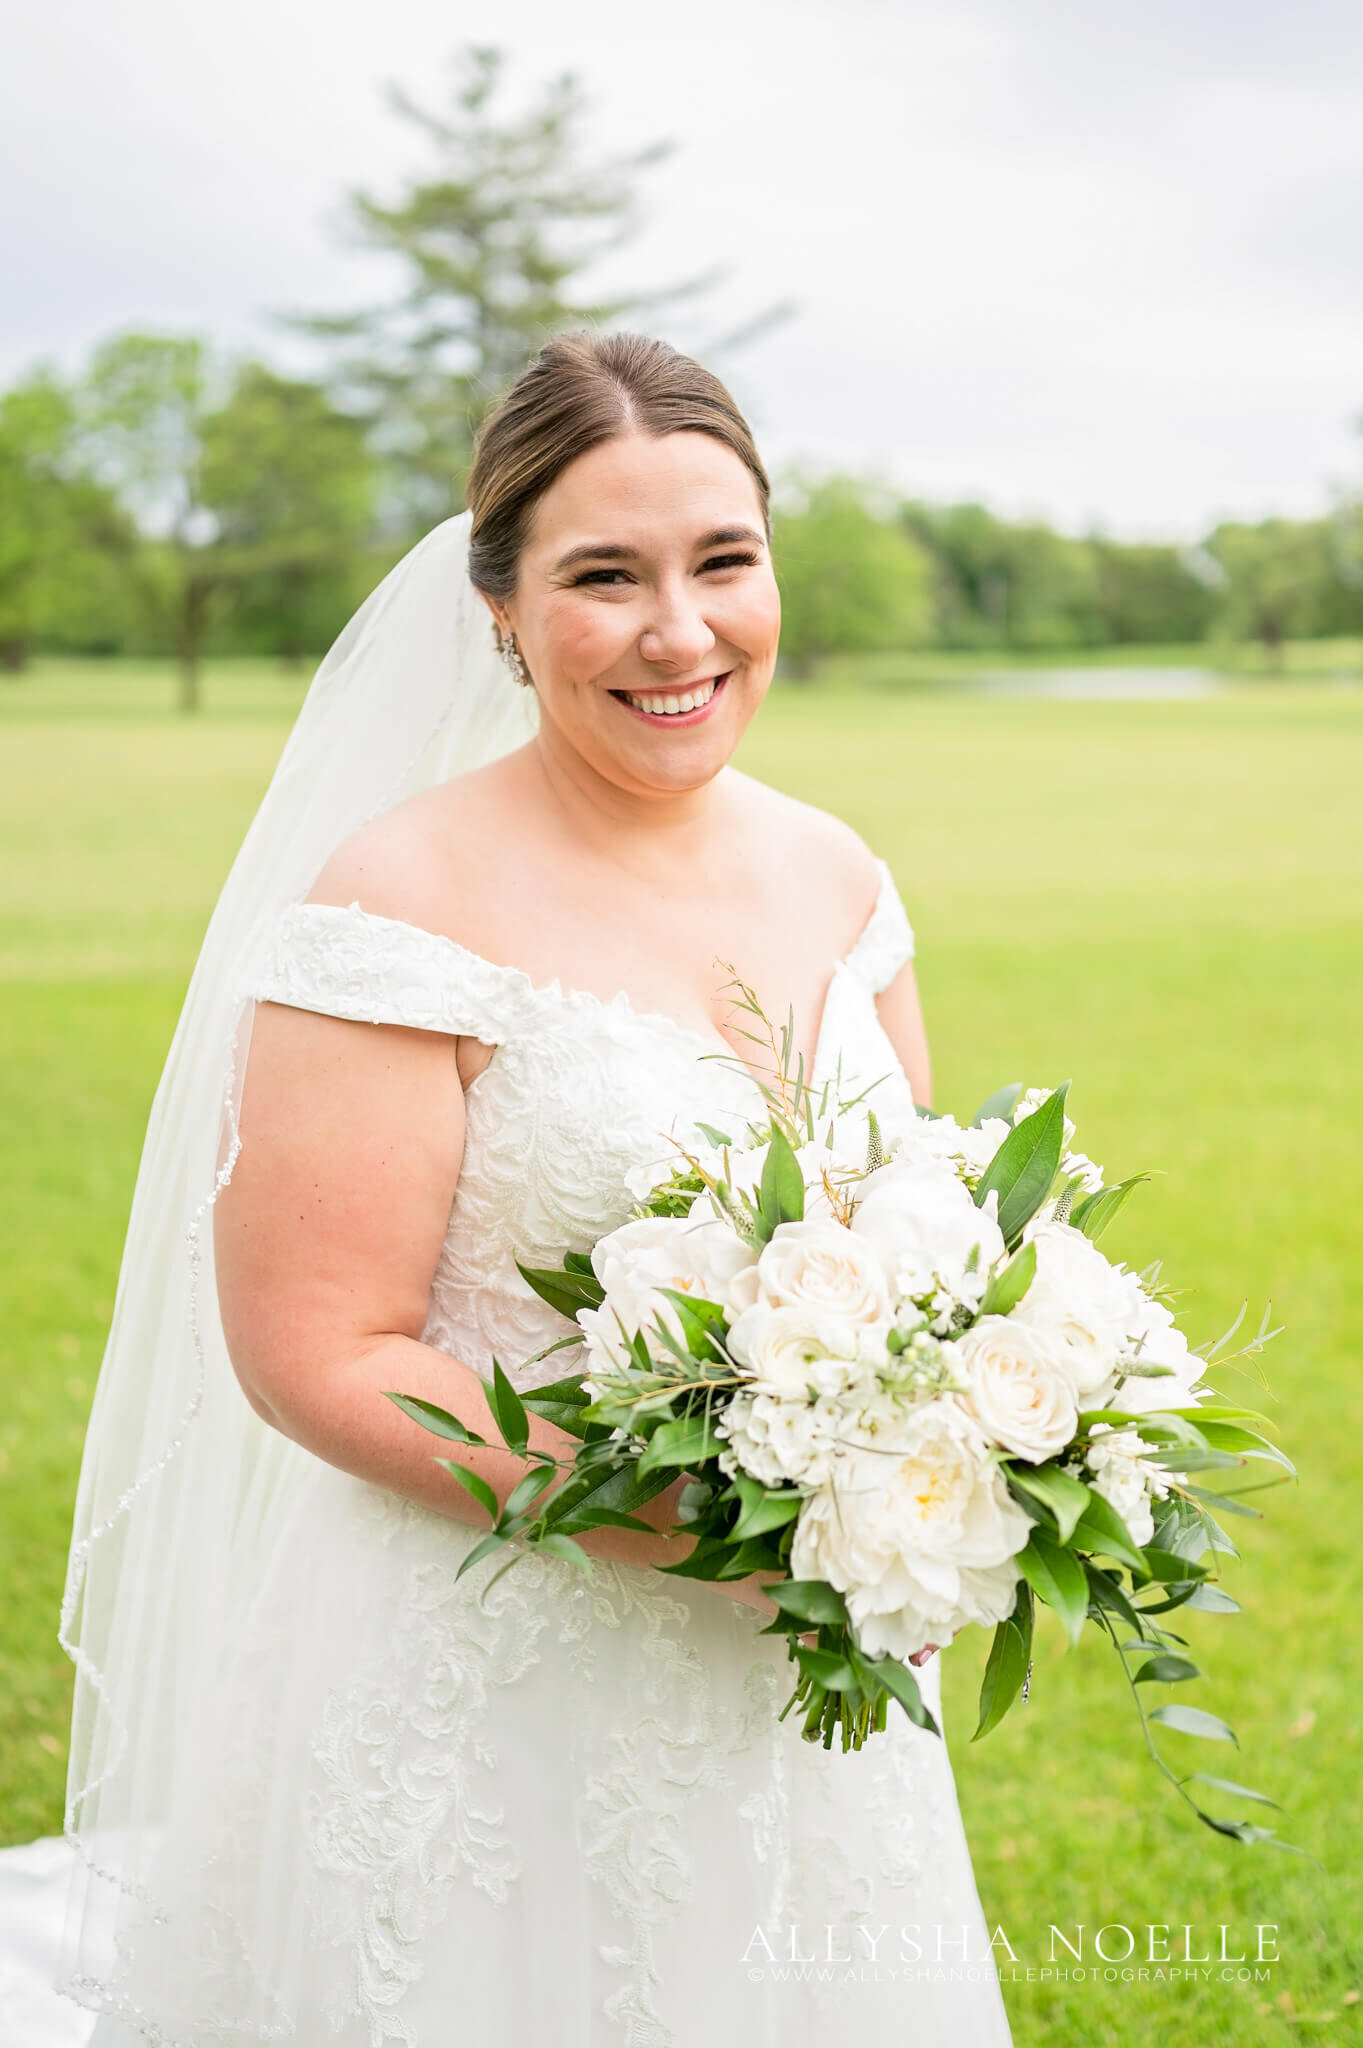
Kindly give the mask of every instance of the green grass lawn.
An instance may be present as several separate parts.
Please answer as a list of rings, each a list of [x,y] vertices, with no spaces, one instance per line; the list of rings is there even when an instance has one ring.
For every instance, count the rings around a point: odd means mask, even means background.
[[[1363,1263],[1359,1256],[1357,1053],[1363,1042],[1363,693],[1307,680],[1252,683],[1188,702],[1063,703],[875,689],[779,692],[744,748],[745,766],[852,819],[893,865],[915,924],[941,1104],[967,1110],[1000,1081],[1073,1079],[1084,1147],[1117,1175],[1160,1168],[1114,1231],[1133,1264],[1163,1256],[1196,1340],[1223,1328],[1246,1293],[1289,1327],[1266,1355],[1270,1405],[1302,1480],[1270,1493],[1226,1580],[1249,1610],[1242,1618],[1193,1617],[1187,1629],[1212,1677],[1193,1694],[1236,1725],[1240,1753],[1168,1734],[1171,1759],[1260,1785],[1284,1801],[1284,1831],[1310,1858],[1239,1849],[1188,1821],[1142,1755],[1133,1719],[1096,1638],[1065,1660],[1048,1630],[1028,1703],[978,1747],[966,1741],[984,1644],[963,1638],[945,1661],[953,1751],[985,1909],[1019,1956],[1006,1992],[1019,2044],[1241,2048],[1358,2028],[1363,1894],[1354,1842],[1363,1778],[1358,1746],[1360,1647],[1352,1590],[1359,1525]],[[171,718],[164,670],[69,664],[0,690],[0,1017],[4,1364],[0,1390],[0,1840],[18,1840],[59,1827],[68,1681],[53,1635],[81,1434],[108,1317],[144,1118],[205,916],[282,740],[299,684],[262,663],[214,670],[199,722]],[[1191,1923],[1197,1936],[1277,1922],[1279,1960],[1268,1982],[1043,1980],[1049,1922],[1067,1928]],[[1259,1397],[1256,1385],[1227,1373],[1227,1390]]]

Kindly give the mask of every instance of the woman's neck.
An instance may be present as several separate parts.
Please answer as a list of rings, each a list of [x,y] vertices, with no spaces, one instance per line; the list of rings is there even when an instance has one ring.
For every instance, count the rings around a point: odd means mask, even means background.
[[[613,864],[624,864],[644,874],[655,864],[674,873],[677,859],[693,855],[699,859],[727,811],[727,775],[724,771],[699,787],[673,792],[635,791],[605,778],[552,727],[543,727],[522,754],[528,774],[538,783],[537,794],[549,800],[575,845]]]

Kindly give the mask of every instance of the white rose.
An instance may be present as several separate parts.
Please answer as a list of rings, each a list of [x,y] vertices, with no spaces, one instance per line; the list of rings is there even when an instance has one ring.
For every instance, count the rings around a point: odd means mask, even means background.
[[[890,1276],[895,1300],[929,1298],[940,1288],[954,1299],[980,1300],[991,1264],[1005,1256],[1004,1242],[993,1214],[977,1207],[968,1190],[952,1171],[938,1164],[894,1161],[866,1178],[852,1219],[852,1232],[874,1246]]]
[[[779,1225],[758,1257],[758,1298],[774,1308],[787,1307],[840,1317],[855,1325],[889,1327],[891,1305],[884,1266],[872,1245],[834,1221],[817,1220]]]
[[[754,1253],[727,1225],[681,1218],[647,1218],[626,1224],[602,1238],[592,1252],[593,1269],[605,1292],[600,1309],[580,1311],[578,1321],[588,1337],[591,1370],[602,1357],[618,1366],[627,1364],[629,1339],[661,1321],[680,1339],[682,1331],[673,1308],[660,1290],[665,1288],[715,1302],[728,1313],[737,1313],[751,1296]]]
[[[909,1656],[931,1642],[946,1643],[956,1629],[972,1622],[989,1626],[1012,1611],[1018,1574],[1015,1558],[1030,1537],[1031,1521],[1010,1497],[1002,1474],[972,1422],[949,1402],[937,1401],[902,1410],[894,1423],[837,1452],[827,1482],[806,1501],[798,1520],[789,1560],[793,1577],[826,1580],[844,1593],[858,1640],[869,1655]]]
[[[1168,1475],[1162,1467],[1149,1461],[1146,1455],[1155,1447],[1144,1441],[1134,1429],[1115,1429],[1108,1425],[1095,1423],[1086,1459],[1094,1488],[1123,1519],[1138,1547],[1150,1543],[1155,1532],[1151,1498],[1163,1498],[1169,1491]]]
[[[952,1357],[967,1386],[959,1401],[992,1442],[1035,1464],[1060,1452],[1074,1437],[1077,1420],[1077,1388],[1066,1357],[1045,1331],[1019,1324],[1014,1316],[984,1316],[952,1345]]]
[[[739,1314],[731,1326],[728,1341],[729,1352],[763,1389],[788,1398],[838,1394],[865,1379],[865,1365],[875,1359],[874,1351],[868,1359],[862,1345],[868,1326],[830,1312],[815,1311],[803,1306],[774,1307],[765,1300],[759,1300]]]
[[[1127,1349],[1138,1289],[1132,1275],[1108,1261],[1083,1233],[1068,1223],[1047,1220],[1029,1225],[1024,1235],[1036,1250],[1036,1273],[1020,1304],[1011,1312],[1014,1319],[1049,1333],[1063,1348],[1072,1369],[1078,1394],[1092,1404],[1109,1390],[1119,1357]]]

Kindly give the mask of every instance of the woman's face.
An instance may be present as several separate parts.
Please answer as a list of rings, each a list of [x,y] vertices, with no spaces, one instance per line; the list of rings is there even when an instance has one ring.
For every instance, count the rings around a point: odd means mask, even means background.
[[[632,433],[601,444],[572,462],[536,504],[513,596],[494,611],[503,629],[513,630],[540,700],[542,737],[552,745],[565,744],[606,781],[637,796],[679,794],[706,784],[726,762],[769,687],[776,655],[781,613],[756,484],[738,455],[709,434],[685,430],[659,437]]]

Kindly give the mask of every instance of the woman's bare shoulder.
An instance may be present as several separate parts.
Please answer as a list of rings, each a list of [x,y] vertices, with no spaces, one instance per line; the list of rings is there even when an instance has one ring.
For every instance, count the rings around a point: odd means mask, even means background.
[[[319,874],[307,899],[314,903],[346,906],[355,903],[368,912],[467,940],[466,920],[488,879],[489,847],[496,844],[497,790],[492,770],[482,770],[418,793],[365,824],[338,847]]]
[[[775,852],[785,872],[799,877],[802,904],[813,895],[826,905],[831,920],[858,929],[874,906],[881,880],[879,861],[858,832],[837,815],[736,771],[731,771],[743,786],[739,792],[750,828]]]

